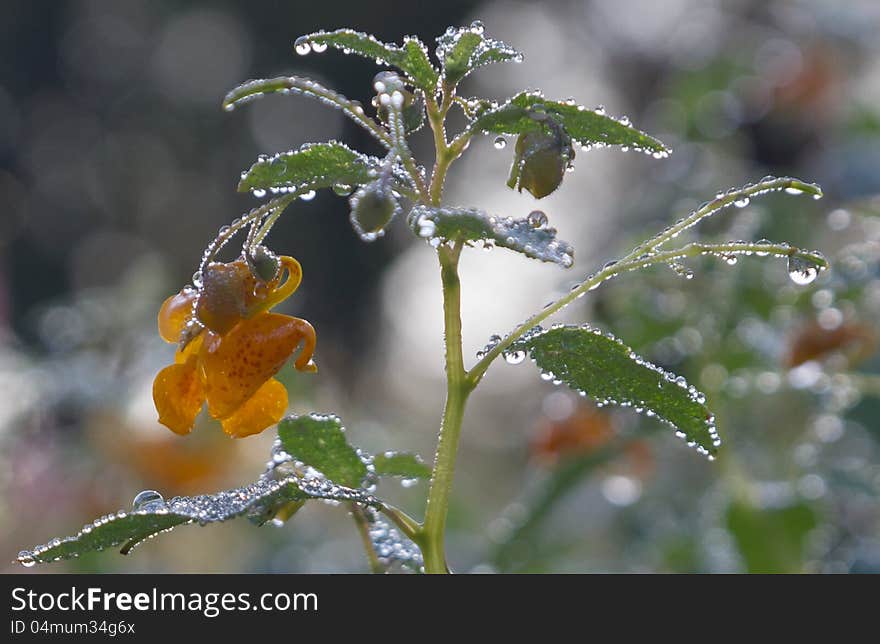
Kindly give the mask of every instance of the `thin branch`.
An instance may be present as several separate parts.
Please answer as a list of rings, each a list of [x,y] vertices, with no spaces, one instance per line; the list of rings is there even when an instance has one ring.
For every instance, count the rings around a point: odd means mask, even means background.
[[[821,254],[811,251],[804,251],[788,244],[775,244],[763,242],[741,242],[717,243],[719,244],[692,243],[677,249],[652,253],[646,252],[636,255],[637,249],[618,262],[609,262],[605,267],[589,276],[569,293],[549,305],[517,327],[490,350],[468,373],[468,377],[475,384],[482,378],[491,363],[525,333],[588,292],[593,290],[609,279],[623,272],[635,270],[658,264],[669,263],[681,259],[709,254],[719,256],[743,254],[770,255],[785,257],[797,254],[812,261],[819,267],[826,268],[827,262]]]
[[[362,508],[354,503],[350,503],[350,509],[351,513],[358,530],[369,563],[370,569],[373,574],[381,574],[385,572],[373,545],[369,532],[369,522]]]
[[[401,510],[389,504],[383,502],[375,508],[384,514],[409,538],[417,543],[420,536],[421,526],[417,521]]]

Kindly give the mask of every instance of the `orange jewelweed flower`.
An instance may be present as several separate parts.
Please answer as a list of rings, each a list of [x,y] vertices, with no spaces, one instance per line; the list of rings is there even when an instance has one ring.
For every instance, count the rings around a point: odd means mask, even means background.
[[[287,389],[274,377],[302,342],[303,348],[294,365],[298,371],[313,372],[317,370],[312,358],[316,343],[315,329],[305,320],[268,311],[293,294],[301,280],[301,267],[293,257],[283,256],[277,260],[275,276],[265,281],[255,276],[253,272],[265,272],[265,264],[254,269],[243,257],[228,263],[212,262],[204,269],[200,289],[186,288],[166,300],[158,313],[159,334],[166,342],[179,344],[174,363],[158,372],[153,384],[153,396],[160,422],[177,434],[188,434],[193,428],[195,419],[205,402],[212,417],[220,421],[226,434],[236,438],[257,434],[280,420],[288,407]]]

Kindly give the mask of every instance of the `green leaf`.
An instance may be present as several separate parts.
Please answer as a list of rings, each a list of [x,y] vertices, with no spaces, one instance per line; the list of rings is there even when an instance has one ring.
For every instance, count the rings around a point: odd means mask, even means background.
[[[603,109],[592,110],[572,102],[549,101],[539,92],[522,92],[506,102],[481,113],[470,123],[469,130],[476,132],[512,135],[539,131],[544,127],[541,121],[545,118],[552,118],[562,126],[573,140],[586,147],[597,146],[618,145],[641,151],[661,158],[669,155],[669,149],[658,140],[632,127],[626,119],[616,119],[605,114]]]
[[[296,40],[296,48],[298,52],[306,53],[331,46],[348,54],[355,54],[372,59],[382,65],[390,65],[404,72],[415,86],[429,92],[435,91],[438,78],[438,73],[431,63],[425,46],[420,40],[411,36],[405,37],[402,47],[381,42],[372,35],[350,29],[340,29],[333,31],[321,31],[302,36]]]
[[[278,424],[278,432],[282,448],[297,460],[321,472],[327,479],[339,484],[352,487],[360,486],[367,473],[367,468],[356,450],[347,441],[344,428],[340,419],[333,414],[324,415],[312,413],[307,415],[287,417]]]
[[[448,207],[440,208],[417,206],[408,215],[409,226],[420,236],[429,240],[483,242],[489,245],[496,245],[522,253],[529,257],[543,261],[556,263],[566,268],[572,266],[574,249],[570,244],[556,238],[556,229],[546,225],[546,219],[531,217],[519,219],[491,216],[478,209]]]
[[[803,573],[805,543],[808,533],[817,526],[817,516],[811,507],[801,502],[782,507],[757,508],[743,502],[735,501],[728,508],[726,522],[749,573],[771,574]]]
[[[527,351],[547,378],[560,381],[598,401],[600,405],[611,404],[634,408],[675,428],[678,435],[699,451],[712,457],[720,444],[715,425],[714,415],[705,406],[705,396],[684,380],[641,358],[619,340],[590,327],[559,326],[546,330],[539,328],[513,343],[507,353],[508,360],[515,361]]]
[[[492,63],[509,61],[522,62],[522,54],[500,41],[484,38],[482,25],[476,22],[469,27],[455,28],[449,27],[443,35],[437,38],[438,46],[436,52],[438,58],[442,64],[445,82],[452,85],[456,84],[476,68]]]
[[[373,464],[376,474],[380,476],[394,476],[409,479],[428,479],[431,475],[431,468],[423,462],[417,455],[403,452],[389,452],[374,456]]]
[[[327,105],[340,109],[343,113],[369,132],[375,138],[387,148],[392,148],[393,142],[387,131],[366,115],[361,104],[325,87],[318,83],[307,78],[291,76],[268,79],[257,79],[248,81],[236,87],[226,95],[222,104],[225,111],[231,111],[239,106],[273,93],[300,95],[316,99]]]
[[[285,152],[261,159],[243,174],[238,186],[238,191],[265,190],[291,192],[300,192],[336,186],[348,186],[349,190],[354,186],[369,183],[377,177],[382,163],[380,159],[359,153],[336,141],[326,143],[306,144],[294,151]]]
[[[196,522],[203,525],[245,516],[260,524],[272,517],[277,510],[291,503],[316,498],[359,503],[370,506],[380,506],[380,501],[362,490],[347,488],[327,481],[290,476],[280,480],[262,479],[250,485],[214,494],[172,498],[167,502],[158,497],[129,511],[122,511],[102,517],[87,525],[74,536],[53,539],[46,544],[19,553],[18,562],[26,566],[77,557],[85,553],[126,544],[123,552],[127,553],[137,543],[182,524]]]

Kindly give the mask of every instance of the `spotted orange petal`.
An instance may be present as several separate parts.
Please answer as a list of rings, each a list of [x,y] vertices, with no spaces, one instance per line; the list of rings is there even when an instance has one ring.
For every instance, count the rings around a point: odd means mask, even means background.
[[[198,293],[192,289],[185,289],[171,296],[165,300],[160,309],[158,316],[158,328],[160,336],[168,343],[177,343],[186,323],[192,315],[194,302]]]
[[[164,368],[157,374],[153,384],[153,399],[159,415],[159,422],[178,434],[185,435],[192,431],[195,420],[205,400],[204,388],[197,372],[197,361],[193,358],[184,363],[177,363]]]
[[[210,414],[216,418],[225,418],[231,415],[253,395],[262,385],[279,371],[301,342],[305,345],[295,364],[298,369],[314,371],[314,367],[311,358],[315,345],[315,331],[307,321],[285,315],[272,313],[262,313],[252,318],[243,321],[222,337],[214,336],[204,343],[200,358],[205,373],[206,391]]]
[[[282,383],[273,378],[266,382],[242,405],[230,416],[221,421],[224,432],[234,438],[240,438],[260,433],[265,429],[277,423],[283,416],[288,406],[288,397],[286,389]]]

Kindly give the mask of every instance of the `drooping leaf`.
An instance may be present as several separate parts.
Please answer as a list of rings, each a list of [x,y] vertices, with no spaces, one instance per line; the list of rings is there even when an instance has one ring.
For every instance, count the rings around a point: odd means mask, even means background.
[[[409,479],[428,479],[431,475],[431,469],[427,464],[423,463],[417,455],[403,452],[385,452],[374,457],[373,464],[376,474],[380,476],[394,476]]]
[[[574,389],[597,400],[600,405],[611,404],[633,408],[649,416],[655,417],[675,428],[678,435],[702,453],[712,456],[720,445],[713,414],[705,407],[705,396],[687,383],[684,378],[668,372],[636,355],[629,347],[616,338],[589,327],[559,326],[548,330],[537,329],[512,344],[507,357],[520,352],[529,353],[537,365],[551,380],[563,382]]]
[[[378,174],[381,163],[380,159],[359,153],[336,141],[325,143],[311,143],[303,145],[297,150],[277,154],[270,157],[262,158],[243,174],[238,186],[239,191],[263,190],[304,191],[341,186],[350,187],[372,182]]]
[[[521,62],[522,54],[500,41],[487,38],[483,35],[482,23],[476,22],[469,27],[454,28],[450,26],[445,33],[436,39],[438,44],[436,54],[443,67],[443,73],[446,83],[454,85],[475,69],[481,66],[498,62],[512,61]]]
[[[546,220],[530,217],[519,219],[492,216],[478,209],[449,207],[439,208],[417,205],[408,216],[409,224],[418,235],[429,240],[448,241],[478,241],[507,248],[539,260],[556,263],[567,268],[573,264],[573,246],[556,238],[556,229],[546,225]]]
[[[405,37],[402,46],[383,43],[371,35],[350,29],[340,29],[333,31],[321,31],[302,36],[296,40],[296,48],[298,52],[305,53],[323,49],[329,46],[339,49],[348,54],[355,54],[372,59],[380,64],[393,66],[405,73],[416,87],[428,91],[434,91],[438,78],[438,73],[429,60],[427,49],[421,41],[411,36]]]
[[[53,539],[44,545],[19,553],[18,562],[26,566],[77,557],[85,553],[127,544],[125,552],[137,543],[182,524],[196,522],[203,525],[245,516],[260,524],[272,517],[277,510],[293,502],[316,498],[352,502],[373,506],[381,502],[362,490],[347,488],[329,481],[315,478],[307,479],[291,476],[280,480],[262,479],[250,485],[214,494],[172,498],[167,502],[158,497],[153,501],[138,506],[129,511],[122,511],[99,518],[73,536]]]
[[[603,109],[590,109],[574,103],[548,100],[539,92],[522,92],[504,103],[482,112],[469,124],[469,129],[475,132],[511,135],[542,131],[544,119],[551,118],[564,127],[568,135],[582,146],[619,145],[648,153],[660,158],[668,155],[669,149],[658,140],[632,127],[627,119],[616,119],[605,114]]]
[[[359,486],[367,474],[367,468],[356,450],[348,443],[341,420],[336,415],[313,414],[287,417],[278,424],[278,431],[282,448],[298,461],[319,471],[327,478],[338,484],[353,487]]]
[[[224,99],[222,106],[227,111],[272,93],[289,94],[296,94],[316,99],[327,105],[340,109],[343,113],[365,129],[381,143],[388,148],[392,147],[393,143],[388,132],[366,115],[360,103],[354,101],[307,78],[290,76],[268,79],[249,80],[230,91]]]

